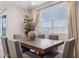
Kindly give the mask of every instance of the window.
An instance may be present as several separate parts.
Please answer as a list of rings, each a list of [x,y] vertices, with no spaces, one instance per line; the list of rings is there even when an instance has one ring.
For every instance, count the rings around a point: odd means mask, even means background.
[[[64,33],[66,33],[64,34],[68,33],[68,29],[67,31],[68,27],[67,22],[68,17],[67,14],[68,16],[67,12],[68,14],[67,7],[67,3],[66,2],[62,2],[60,3],[59,3],[55,5],[49,7],[41,10],[40,15],[40,20],[38,25],[39,31],[39,32],[44,33],[55,33],[59,34],[62,33],[60,34]]]
[[[4,16],[0,16],[0,38],[2,36],[6,36],[6,15],[2,15]]]

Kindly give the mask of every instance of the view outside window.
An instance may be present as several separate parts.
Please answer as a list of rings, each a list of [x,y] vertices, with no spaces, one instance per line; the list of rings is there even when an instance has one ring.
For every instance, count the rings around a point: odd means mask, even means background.
[[[6,36],[6,15],[2,15],[4,16],[0,16],[0,38],[2,36]]]
[[[2,35],[2,17],[0,15],[0,38]]]
[[[39,32],[44,33],[57,33],[59,34],[62,33],[60,34],[65,33],[67,34],[68,32],[68,28],[67,21],[68,17],[67,14],[68,16],[67,12],[68,14],[67,7],[67,3],[66,2],[62,2],[60,3],[59,3],[55,5],[49,7],[41,10],[40,15],[40,21],[38,25],[39,29]]]

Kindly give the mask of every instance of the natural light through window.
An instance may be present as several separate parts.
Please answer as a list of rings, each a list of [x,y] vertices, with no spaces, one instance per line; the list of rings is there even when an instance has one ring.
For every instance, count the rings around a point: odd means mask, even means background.
[[[6,36],[6,15],[2,15],[4,16],[0,16],[0,38],[2,36]]]
[[[49,7],[41,10],[40,13],[40,17],[39,28],[39,32],[44,33],[67,33],[68,31],[68,27],[67,22],[68,18],[67,14],[68,16],[67,12],[68,14],[67,7],[67,3],[66,2],[63,2],[59,3],[55,5]]]

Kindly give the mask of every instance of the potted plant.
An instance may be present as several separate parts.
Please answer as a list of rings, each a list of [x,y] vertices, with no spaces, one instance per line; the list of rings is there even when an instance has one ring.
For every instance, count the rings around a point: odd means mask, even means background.
[[[33,23],[33,19],[27,16],[25,16],[24,21],[24,26],[25,34],[28,38],[30,40],[34,40],[36,38],[37,34],[35,30],[35,24]]]
[[[30,30],[30,24],[31,20],[30,17],[29,17],[25,15],[24,22],[24,32],[26,36]]]

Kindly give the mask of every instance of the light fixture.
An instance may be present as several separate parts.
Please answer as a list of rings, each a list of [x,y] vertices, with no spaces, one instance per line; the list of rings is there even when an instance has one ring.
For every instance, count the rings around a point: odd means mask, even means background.
[[[32,2],[32,5],[35,5],[35,2]]]

